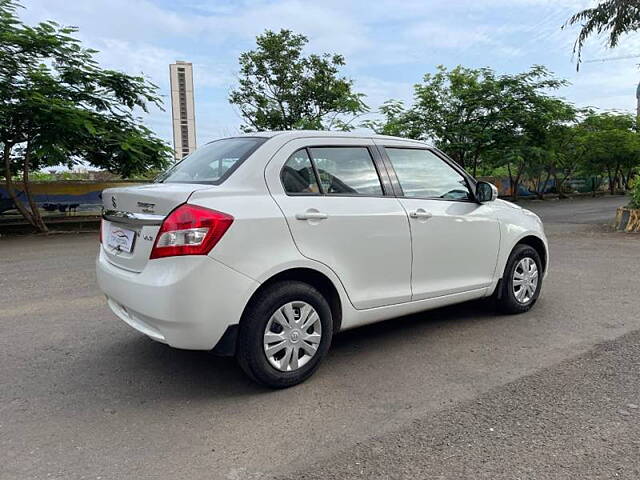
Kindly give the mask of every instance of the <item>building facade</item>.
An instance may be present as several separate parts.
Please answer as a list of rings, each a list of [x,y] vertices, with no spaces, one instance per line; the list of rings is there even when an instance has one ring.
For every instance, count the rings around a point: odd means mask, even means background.
[[[171,103],[172,108],[173,133],[175,157],[178,161],[196,149],[196,145],[193,77],[193,67],[191,62],[178,61],[170,66]]]

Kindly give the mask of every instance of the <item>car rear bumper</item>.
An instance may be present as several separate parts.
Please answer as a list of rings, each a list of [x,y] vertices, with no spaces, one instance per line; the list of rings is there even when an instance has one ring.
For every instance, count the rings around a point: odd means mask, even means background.
[[[191,256],[163,258],[149,261],[141,273],[136,273],[125,270],[110,263],[101,247],[96,262],[97,278],[99,286],[106,296],[109,307],[121,319],[135,329],[156,340],[177,348],[200,350],[210,350],[216,345],[229,325],[238,323],[247,302],[259,284],[248,277],[207,256]]]

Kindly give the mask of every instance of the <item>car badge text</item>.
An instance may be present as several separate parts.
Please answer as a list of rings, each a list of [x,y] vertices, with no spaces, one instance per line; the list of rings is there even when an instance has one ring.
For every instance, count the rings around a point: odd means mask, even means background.
[[[137,206],[141,209],[143,213],[154,213],[155,204],[153,203],[141,202],[137,202]]]

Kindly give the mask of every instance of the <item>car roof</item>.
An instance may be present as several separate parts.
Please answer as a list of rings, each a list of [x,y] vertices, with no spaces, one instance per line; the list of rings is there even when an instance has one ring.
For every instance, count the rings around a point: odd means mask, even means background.
[[[289,140],[300,138],[316,138],[320,137],[327,138],[361,138],[385,140],[392,140],[416,143],[422,145],[427,145],[426,142],[418,140],[394,136],[380,135],[367,132],[344,132],[320,130],[287,130],[285,131],[266,131],[246,133],[237,135],[239,137],[256,137],[271,138],[278,137],[285,138]]]

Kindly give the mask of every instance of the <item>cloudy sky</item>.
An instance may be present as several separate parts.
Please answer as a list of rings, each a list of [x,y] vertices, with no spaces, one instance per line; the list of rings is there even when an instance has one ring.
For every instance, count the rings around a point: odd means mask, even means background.
[[[227,100],[229,90],[234,86],[239,53],[253,48],[255,36],[267,29],[287,28],[309,36],[309,52],[332,52],[344,54],[348,63],[343,73],[354,79],[357,91],[367,94],[367,102],[373,111],[386,99],[393,98],[411,101],[412,85],[440,64],[450,67],[460,64],[470,67],[490,66],[499,72],[520,72],[535,64],[542,64],[572,83],[559,94],[581,106],[593,106],[603,109],[631,110],[635,108],[635,89],[640,79],[639,58],[585,64],[577,74],[570,51],[577,31],[561,30],[561,26],[570,14],[593,3],[588,0],[317,0],[23,0],[22,18],[28,23],[49,19],[80,28],[79,36],[86,44],[100,51],[100,60],[104,66],[137,74],[142,72],[160,86],[163,96],[169,93],[168,64],[176,60],[186,60],[194,63],[198,143],[238,132],[241,118]],[[625,37],[619,49],[605,50],[601,39],[591,40],[584,54],[585,60],[640,54],[640,35]],[[163,138],[171,140],[170,112],[155,111],[144,121]]]

